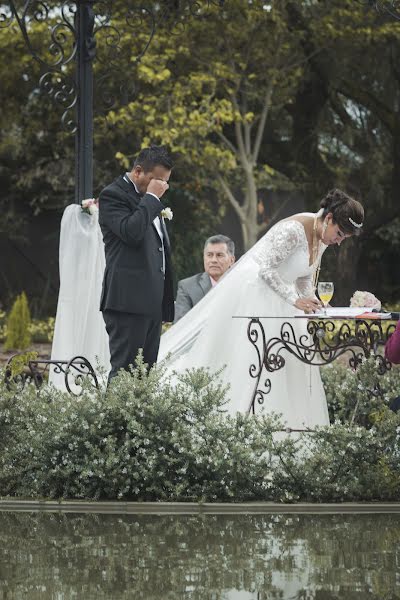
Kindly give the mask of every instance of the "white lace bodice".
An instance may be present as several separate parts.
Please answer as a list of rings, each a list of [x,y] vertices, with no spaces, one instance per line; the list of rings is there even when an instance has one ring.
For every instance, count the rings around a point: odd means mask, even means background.
[[[320,244],[318,255],[313,265],[309,265],[309,247],[303,224],[296,220],[288,220],[279,222],[268,231],[259,243],[259,247],[254,258],[259,265],[259,276],[278,294],[286,301],[293,305],[298,297],[313,297],[315,293],[313,286],[313,275],[318,265],[323,252],[326,248],[325,244]]]

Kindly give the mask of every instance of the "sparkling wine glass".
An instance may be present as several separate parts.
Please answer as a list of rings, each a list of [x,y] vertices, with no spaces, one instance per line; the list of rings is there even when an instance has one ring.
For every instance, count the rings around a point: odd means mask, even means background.
[[[333,282],[318,282],[318,294],[324,308],[323,313],[327,316],[327,312],[326,308],[332,297],[334,292],[334,286]]]

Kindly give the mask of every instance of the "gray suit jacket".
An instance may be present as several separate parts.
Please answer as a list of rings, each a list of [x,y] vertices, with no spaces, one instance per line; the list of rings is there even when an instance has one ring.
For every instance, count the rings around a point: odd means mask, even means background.
[[[175,316],[174,323],[178,321],[182,317],[209,292],[212,287],[210,278],[207,273],[203,272],[179,281],[175,306]]]

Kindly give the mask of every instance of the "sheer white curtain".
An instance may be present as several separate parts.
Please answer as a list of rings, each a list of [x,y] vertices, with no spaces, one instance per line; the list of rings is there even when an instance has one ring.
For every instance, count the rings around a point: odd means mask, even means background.
[[[68,360],[78,355],[88,359],[97,372],[97,364],[108,372],[110,368],[108,338],[101,312],[99,308],[102,282],[105,265],[104,248],[97,212],[90,215],[82,211],[80,205],[72,204],[65,209],[61,223],[59,254],[60,285],[51,358],[58,360]],[[55,373],[53,368],[50,372],[50,380],[57,388],[64,389],[64,375]]]

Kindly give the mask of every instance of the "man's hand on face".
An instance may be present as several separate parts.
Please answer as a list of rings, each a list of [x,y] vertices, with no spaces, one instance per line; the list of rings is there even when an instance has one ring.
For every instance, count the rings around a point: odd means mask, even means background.
[[[153,178],[149,183],[147,189],[147,193],[151,193],[156,195],[160,199],[167,190],[168,190],[169,186],[168,182],[161,179]]]

